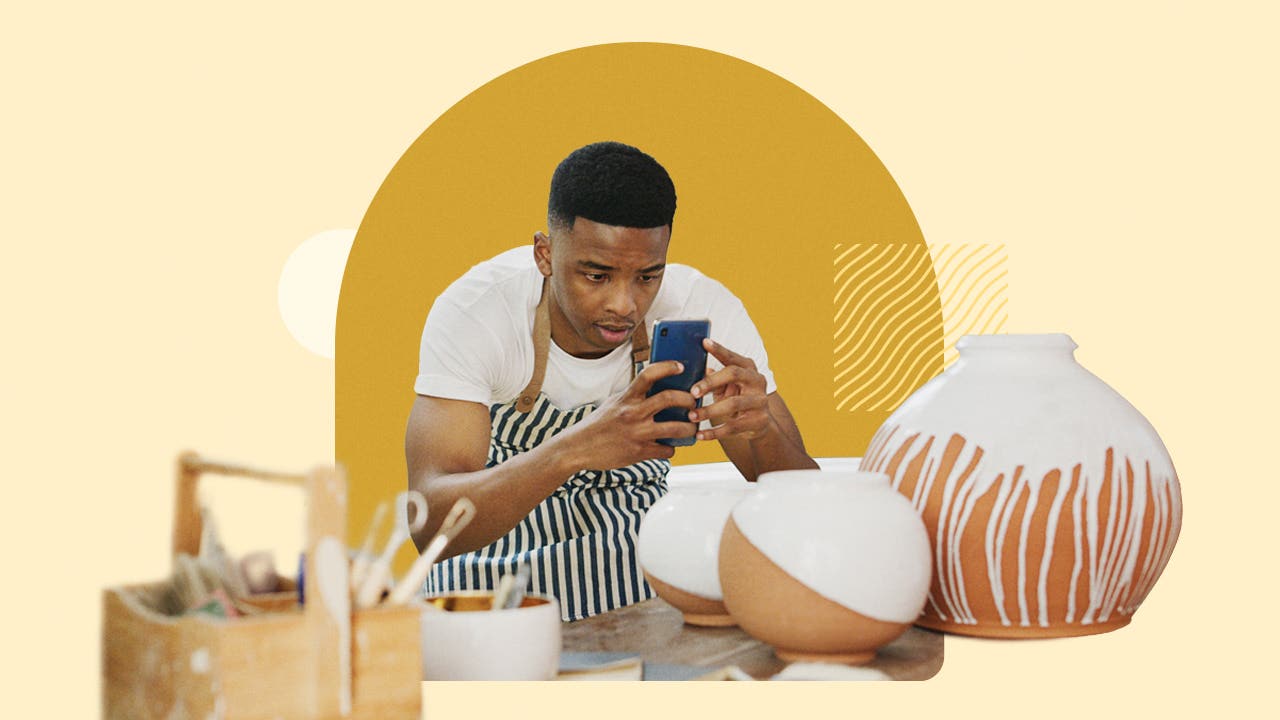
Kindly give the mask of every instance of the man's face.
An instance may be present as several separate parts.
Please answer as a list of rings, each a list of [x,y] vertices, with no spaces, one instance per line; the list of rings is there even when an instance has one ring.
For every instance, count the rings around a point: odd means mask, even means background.
[[[549,235],[535,234],[535,258],[541,274],[550,278],[552,338],[568,354],[582,358],[599,358],[627,342],[651,306],[661,283],[671,231],[669,226],[653,228],[633,228],[605,225],[578,217],[571,228],[553,227]]]

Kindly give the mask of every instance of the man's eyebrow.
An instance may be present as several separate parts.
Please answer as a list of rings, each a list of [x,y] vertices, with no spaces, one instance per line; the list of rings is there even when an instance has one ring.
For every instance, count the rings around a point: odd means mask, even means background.
[[[588,260],[581,260],[578,262],[579,268],[602,271],[616,271],[616,267]],[[649,274],[661,271],[665,268],[665,263],[658,263],[642,269],[639,272],[643,274]]]

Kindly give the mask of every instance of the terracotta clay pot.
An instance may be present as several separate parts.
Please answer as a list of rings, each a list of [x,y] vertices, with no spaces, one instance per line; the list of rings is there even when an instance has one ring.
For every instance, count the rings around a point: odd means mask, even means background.
[[[925,521],[933,549],[934,580],[920,625],[955,633],[987,637],[1059,637],[1101,633],[1126,625],[1165,568],[1179,533],[1182,515],[1179,482],[1168,453],[1150,423],[1125,399],[1074,361],[1075,344],[1066,334],[966,336],[958,342],[959,360],[916,392],[880,427],[865,455],[862,467],[889,474],[894,487],[912,502]]]
[[[930,584],[929,545],[923,523],[906,500],[891,490],[883,473],[806,470],[768,473],[760,477],[758,490],[734,507],[720,544],[720,578],[726,607],[744,631],[773,646],[781,659],[861,664],[874,659],[877,650],[905,631],[920,613]]]
[[[731,482],[716,482],[685,488],[673,488],[647,511],[637,536],[637,557],[646,579],[661,597],[680,611],[688,624],[703,626],[731,626],[735,624],[723,604],[718,571],[719,546],[724,526],[731,509],[754,488],[741,479]]]

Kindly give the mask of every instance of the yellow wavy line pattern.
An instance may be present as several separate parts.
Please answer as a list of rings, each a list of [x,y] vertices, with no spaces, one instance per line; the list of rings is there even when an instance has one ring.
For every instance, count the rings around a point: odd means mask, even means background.
[[[969,334],[993,334],[1001,332],[1007,324],[1008,284],[1007,253],[1004,244],[981,244],[955,243],[929,245],[936,274],[943,315],[944,341],[943,366],[949,366],[958,357],[954,344],[961,336]]]
[[[930,250],[923,245],[894,243],[835,244],[834,394],[837,411],[886,411],[895,408],[912,392],[935,375],[943,349],[938,343],[941,321],[938,304],[932,301],[932,287],[936,281]]]

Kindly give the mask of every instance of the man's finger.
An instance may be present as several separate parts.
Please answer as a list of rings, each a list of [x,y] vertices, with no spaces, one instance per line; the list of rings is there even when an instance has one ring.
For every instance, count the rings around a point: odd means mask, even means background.
[[[628,387],[627,394],[633,397],[644,397],[654,383],[663,378],[680,374],[683,370],[683,365],[677,361],[660,361],[649,365],[639,373]]]
[[[749,420],[749,416],[741,416],[724,423],[697,432],[697,439],[701,441],[718,440],[728,437],[740,436],[748,439],[758,435],[763,428],[755,425]]]
[[[753,378],[763,378],[756,370],[734,365],[729,365],[705,377],[706,378],[693,385],[690,391],[695,398],[708,394],[728,385],[735,383],[748,384]]]
[[[641,415],[652,416],[665,409],[673,407],[682,407],[690,410],[696,406],[696,401],[691,394],[677,389],[668,389],[645,399],[637,408]]]
[[[654,422],[652,430],[647,434],[654,439],[693,437],[697,431],[697,425],[689,422],[673,422]]]
[[[734,437],[740,432],[730,423],[717,426],[697,432],[697,439],[700,441],[720,440],[727,437]]]
[[[704,348],[713,356],[719,360],[723,365],[728,366],[733,365],[754,368],[754,361],[746,356],[740,355],[709,338],[704,338],[703,343]]]
[[[691,412],[691,421],[698,422],[710,420],[713,425],[718,425],[728,421],[741,413],[766,408],[767,399],[765,396],[740,395],[722,399]]]

